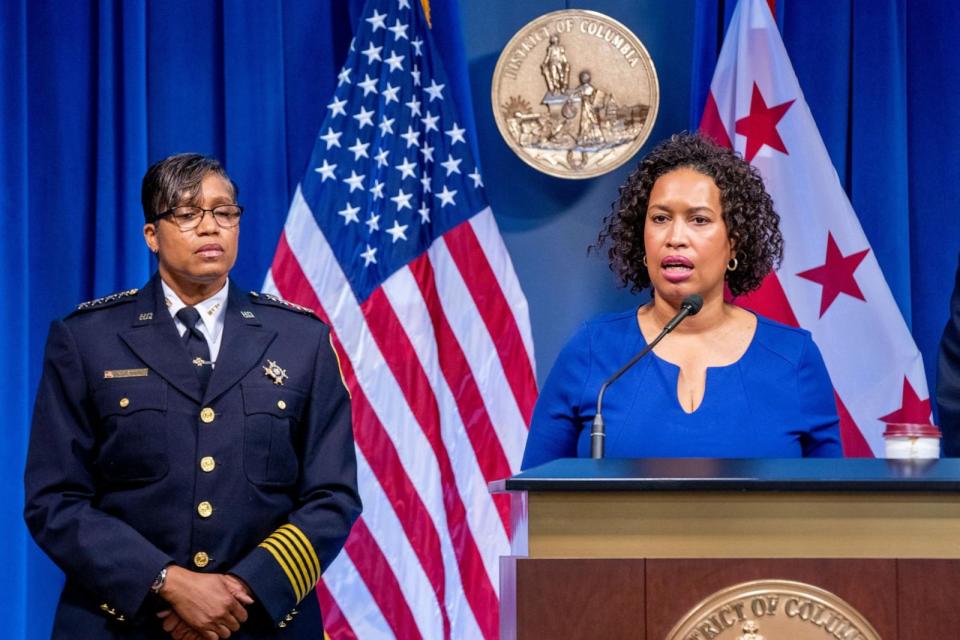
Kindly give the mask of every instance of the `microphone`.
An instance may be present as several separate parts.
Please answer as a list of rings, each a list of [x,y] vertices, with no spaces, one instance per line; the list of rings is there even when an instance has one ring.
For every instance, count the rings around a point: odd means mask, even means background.
[[[604,382],[599,391],[596,404],[597,409],[591,430],[591,458],[600,459],[604,457],[605,424],[602,415],[602,401],[607,388],[655,347],[667,334],[671,332],[688,316],[696,315],[701,309],[703,305],[703,298],[697,294],[691,294],[683,299],[680,310],[665,326],[656,338],[609,378]]]

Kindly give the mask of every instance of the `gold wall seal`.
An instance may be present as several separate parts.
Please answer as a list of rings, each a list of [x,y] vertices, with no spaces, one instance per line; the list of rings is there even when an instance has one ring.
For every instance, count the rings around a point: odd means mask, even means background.
[[[659,103],[659,85],[652,59],[639,39],[622,24],[600,13],[581,10],[562,10],[543,15],[523,27],[504,48],[495,69],[492,84],[492,100],[495,119],[502,136],[517,155],[534,168],[557,177],[576,179],[588,178],[611,171],[631,158],[648,138],[655,120]]]
[[[847,603],[832,593],[805,583],[781,580],[759,580],[739,584],[713,594],[687,613],[667,635],[667,640],[881,640],[878,634],[866,619]]]

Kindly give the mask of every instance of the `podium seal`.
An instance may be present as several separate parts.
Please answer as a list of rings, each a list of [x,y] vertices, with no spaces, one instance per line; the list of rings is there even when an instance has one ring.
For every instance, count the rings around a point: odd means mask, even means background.
[[[781,580],[761,580],[738,584],[711,595],[686,614],[666,636],[666,640],[881,640],[879,635],[865,618],[846,602],[830,592],[805,583]]]
[[[560,178],[583,179],[607,173],[629,160],[648,138],[656,118],[659,101],[659,84],[652,59],[641,41],[622,24],[603,14],[582,10],[562,10],[543,15],[524,26],[506,45],[496,65],[492,82],[492,102],[495,119],[501,135],[513,151],[526,163],[543,172]]]

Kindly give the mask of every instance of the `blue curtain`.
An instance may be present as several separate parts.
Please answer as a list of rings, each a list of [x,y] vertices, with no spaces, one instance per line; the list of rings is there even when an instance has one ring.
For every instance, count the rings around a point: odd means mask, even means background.
[[[775,11],[789,56],[832,160],[880,264],[885,277],[922,353],[931,395],[935,387],[936,354],[947,315],[949,299],[960,254],[960,160],[953,149],[960,133],[953,96],[960,95],[960,68],[951,40],[960,24],[960,5],[932,0],[885,0],[878,2],[777,0]],[[697,128],[712,73],[735,2],[730,0],[698,0],[690,125]]]

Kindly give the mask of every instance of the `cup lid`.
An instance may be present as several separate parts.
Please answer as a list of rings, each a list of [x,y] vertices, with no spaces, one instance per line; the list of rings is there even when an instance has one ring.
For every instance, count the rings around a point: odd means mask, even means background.
[[[884,438],[903,437],[917,437],[940,438],[942,437],[939,429],[936,425],[928,423],[887,423],[887,427],[883,434]]]

